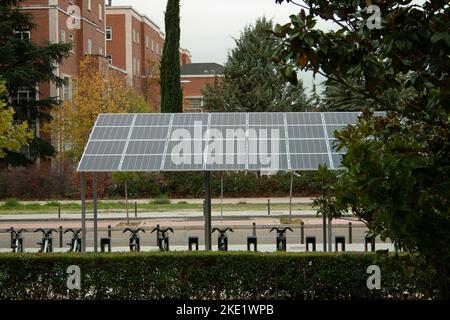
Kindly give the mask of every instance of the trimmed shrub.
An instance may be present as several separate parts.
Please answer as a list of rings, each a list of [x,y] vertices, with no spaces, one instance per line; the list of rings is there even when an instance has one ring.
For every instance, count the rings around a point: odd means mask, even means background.
[[[434,275],[425,262],[416,257],[408,255],[388,255],[346,253],[338,254],[316,253],[305,254],[289,253],[244,253],[172,252],[166,253],[84,254],[51,254],[39,255],[21,254],[0,254],[0,299],[199,299],[243,299],[247,300],[284,299],[417,299],[436,298]],[[365,271],[373,263],[381,267],[382,290],[368,290],[366,283],[369,276]],[[68,291],[66,285],[67,278],[66,269],[72,265],[78,265],[81,270],[81,290]]]

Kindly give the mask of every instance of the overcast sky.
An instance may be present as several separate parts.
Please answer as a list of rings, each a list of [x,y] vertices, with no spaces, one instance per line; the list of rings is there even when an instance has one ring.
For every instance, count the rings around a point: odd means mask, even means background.
[[[238,38],[242,29],[247,25],[255,22],[257,18],[264,16],[273,19],[275,23],[284,23],[289,22],[289,15],[299,12],[299,8],[291,4],[277,5],[274,0],[181,0],[181,46],[191,52],[193,62],[216,62],[222,64],[226,62],[228,53],[234,46],[234,38]],[[112,0],[114,5],[124,5],[131,6],[150,17],[154,21],[164,30],[164,11],[168,0]],[[303,74],[302,77],[307,88],[312,88],[313,79],[311,74]],[[317,79],[315,83],[320,83],[323,79]]]

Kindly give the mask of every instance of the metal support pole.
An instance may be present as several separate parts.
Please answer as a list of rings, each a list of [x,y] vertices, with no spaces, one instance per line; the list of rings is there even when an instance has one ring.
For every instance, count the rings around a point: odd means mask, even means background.
[[[139,217],[138,216],[138,205],[136,201],[135,203],[135,218]]]
[[[224,186],[223,187],[224,180],[223,175],[222,173],[221,180],[221,217],[223,221],[223,192]]]
[[[204,208],[205,220],[205,248],[208,252],[212,250],[212,237],[211,233],[212,229],[211,208],[211,195],[212,191],[211,184],[211,172],[205,172],[205,204]]]
[[[290,189],[290,199],[289,210],[289,214],[292,220],[292,204],[293,188],[293,180],[294,176],[293,172],[291,172]]]
[[[349,227],[347,228],[349,228],[348,232],[349,232],[348,236],[349,240],[349,244],[352,244],[352,222],[349,222]]]
[[[81,204],[82,224],[82,252],[85,253],[86,251],[86,238],[87,234],[86,225],[86,187],[85,174],[81,173],[80,181],[81,183]]]
[[[97,202],[98,198],[97,193],[97,175],[95,172],[93,175],[93,202],[94,230],[94,252],[98,252],[98,209]]]
[[[325,216],[323,216],[323,251],[326,252],[327,252],[327,224],[327,220]]]
[[[271,213],[271,208],[270,199],[268,199],[268,213],[269,217]]]
[[[59,247],[62,248],[63,248],[63,228],[61,225],[59,228]]]
[[[332,250],[332,219],[330,218],[328,218],[328,252],[332,252],[333,248]]]
[[[61,205],[58,201],[58,219],[61,219]]]
[[[256,231],[256,223],[253,223],[253,236],[256,237],[257,236]]]
[[[303,245],[305,242],[304,225],[304,222],[301,222],[301,228],[300,226],[301,236],[301,244]]]
[[[108,225],[108,238],[111,238],[112,236],[112,229],[111,225]]]

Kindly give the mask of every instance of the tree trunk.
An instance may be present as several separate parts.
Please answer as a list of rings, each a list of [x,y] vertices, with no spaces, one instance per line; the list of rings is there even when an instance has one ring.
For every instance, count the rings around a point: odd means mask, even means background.
[[[439,287],[440,299],[445,300],[450,300],[449,287],[449,279],[448,268],[446,264],[442,262],[438,262],[437,265],[437,269],[438,283]]]

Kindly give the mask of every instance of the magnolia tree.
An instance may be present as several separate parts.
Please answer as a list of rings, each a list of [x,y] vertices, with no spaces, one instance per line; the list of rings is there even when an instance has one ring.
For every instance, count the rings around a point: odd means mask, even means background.
[[[391,1],[373,2],[376,6],[367,6],[368,1],[311,1],[297,2],[301,13],[291,16],[291,22],[285,25],[277,25],[274,34],[284,41],[273,59],[282,65],[285,77],[295,83],[297,69],[308,70],[318,73],[337,83],[360,99],[363,97],[388,112],[386,117],[376,117],[366,111],[356,127],[350,127],[337,134],[337,148],[348,150],[343,162],[344,171],[334,189],[337,205],[343,210],[349,209],[366,224],[374,234],[390,239],[398,246],[410,252],[420,254],[435,267],[440,295],[449,299],[450,255],[450,78],[450,9],[448,1],[440,0],[425,1],[421,5],[411,1]],[[334,31],[325,32],[316,28],[317,19],[332,21],[338,28]],[[408,96],[400,100],[392,98],[409,91]],[[278,3],[293,1],[275,0]]]

